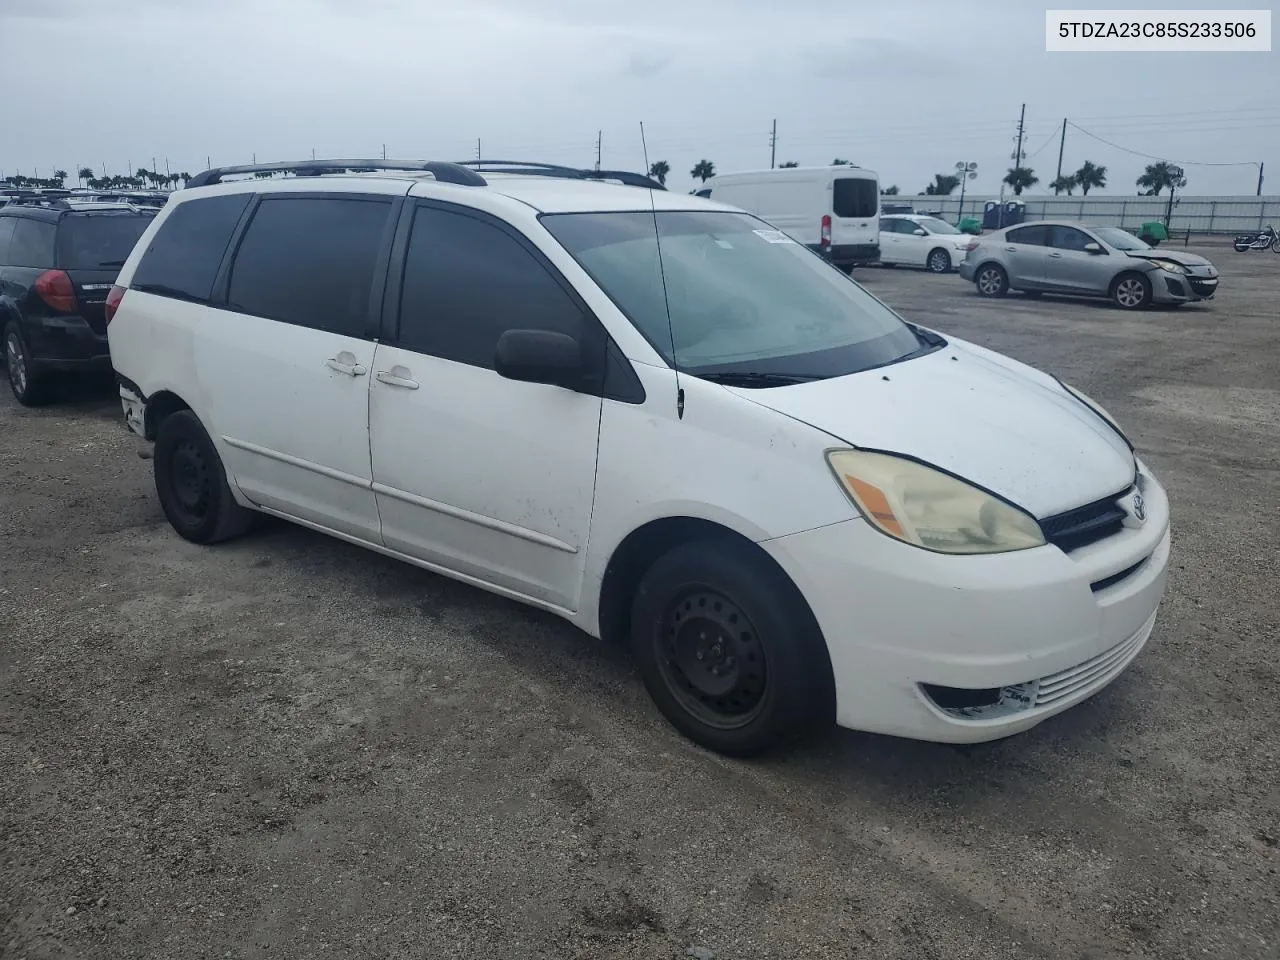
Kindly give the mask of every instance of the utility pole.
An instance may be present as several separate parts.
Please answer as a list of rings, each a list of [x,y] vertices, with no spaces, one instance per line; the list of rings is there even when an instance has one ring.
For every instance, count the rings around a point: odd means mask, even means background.
[[[1022,160],[1022,146],[1024,135],[1025,107],[1025,102],[1021,108],[1020,118],[1018,124],[1018,129],[1017,146],[1015,154],[1015,168],[1020,168]]]
[[[383,144],[382,145],[382,158],[385,162],[386,158],[386,147],[385,143]]]
[[[311,151],[311,158],[314,162],[315,158],[315,148],[313,147]]]
[[[1065,117],[1062,123],[1062,128],[1058,161],[1056,179],[1060,180],[1062,175],[1062,165],[1065,142],[1065,136],[1067,125],[1067,120]]]
[[[776,164],[777,123],[775,118],[772,124],[772,130],[770,139],[771,159],[771,169],[775,168]]]
[[[1264,179],[1263,172],[1264,174],[1264,162],[1259,162],[1259,169],[1256,193],[1257,196],[1262,196],[1262,191]]]
[[[477,138],[476,156],[477,164],[481,163],[481,139]]]
[[[597,153],[595,166],[595,170],[597,171],[601,170],[602,151],[602,131],[598,131],[597,144],[596,142]]]

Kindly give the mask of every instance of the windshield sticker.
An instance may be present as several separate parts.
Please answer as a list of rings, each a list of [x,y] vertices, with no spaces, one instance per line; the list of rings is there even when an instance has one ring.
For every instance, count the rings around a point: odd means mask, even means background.
[[[725,240],[717,238],[714,241],[716,245],[724,249],[730,250],[734,249],[731,243]]]
[[[759,236],[767,242],[777,244],[791,244],[796,242],[780,230],[757,229],[752,232]]]

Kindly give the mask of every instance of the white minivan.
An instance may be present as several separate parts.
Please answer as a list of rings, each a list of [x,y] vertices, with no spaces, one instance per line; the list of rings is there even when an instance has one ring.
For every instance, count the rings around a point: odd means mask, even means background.
[[[880,255],[879,214],[879,179],[876,173],[855,166],[840,165],[829,167],[805,168],[781,168],[717,175],[695,190],[695,196],[712,199],[750,212],[780,229],[799,242],[822,254],[836,266],[847,270],[877,261]]]
[[[107,300],[108,335],[127,424],[154,444],[154,483],[163,511],[180,536],[206,545],[248,532],[257,514],[272,515],[558,614],[591,635],[629,642],[645,684],[664,716],[693,741],[733,756],[756,753],[826,724],[936,741],[980,742],[1022,731],[1098,692],[1130,664],[1151,636],[1171,550],[1167,495],[1113,419],[1085,396],[1051,376],[972,344],[908,322],[802,245],[754,216],[705,199],[554,174],[502,175],[455,164],[359,161],[377,174],[326,173],[326,164],[305,163],[309,177],[252,178],[275,165],[208,171],[174,194],[133,250]]]

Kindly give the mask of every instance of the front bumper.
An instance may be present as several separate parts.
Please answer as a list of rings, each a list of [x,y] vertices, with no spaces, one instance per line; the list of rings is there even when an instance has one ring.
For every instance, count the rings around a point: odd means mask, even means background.
[[[791,577],[807,598],[826,639],[835,678],[838,724],[849,728],[939,742],[982,742],[1021,732],[1095,694],[1123,671],[1147,642],[1165,586],[1170,547],[1169,508],[1165,492],[1144,470],[1147,519],[1141,523],[1131,516],[1120,533],[1067,554],[1053,545],[1007,554],[965,557],[937,554],[897,542],[857,519],[761,543]],[[939,699],[938,691],[989,692],[983,705],[960,706]]]
[[[1187,274],[1174,274],[1160,269],[1151,275],[1154,303],[1183,303],[1212,299],[1217,293],[1220,279],[1216,271],[1199,271]]]

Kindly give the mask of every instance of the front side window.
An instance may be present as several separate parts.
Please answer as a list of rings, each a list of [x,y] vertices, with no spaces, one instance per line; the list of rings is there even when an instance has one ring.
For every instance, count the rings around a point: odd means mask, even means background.
[[[57,249],[58,265],[65,269],[103,270],[121,267],[132,251],[135,244],[152,221],[154,214],[140,215],[132,213],[103,213],[66,216],[61,220],[57,234]]]
[[[391,205],[389,200],[312,197],[271,197],[260,202],[239,246],[231,269],[227,306],[236,311],[351,337],[366,337],[374,271]]]
[[[1055,248],[1071,251],[1083,252],[1088,243],[1094,242],[1092,238],[1082,231],[1072,227],[1055,225],[1051,228],[1050,245]]]
[[[922,351],[922,341],[899,317],[826,262],[766,223],[746,214],[702,211],[662,211],[543,215],[542,222],[667,361],[697,376],[772,376],[811,379],[839,376],[901,360]]]
[[[53,223],[24,218],[16,218],[14,230],[10,243],[8,261],[10,265],[45,268],[53,268],[55,260],[54,242],[56,230]]]
[[[498,340],[509,329],[551,330],[582,338],[584,330],[584,312],[538,257],[505,230],[487,220],[463,213],[423,206],[415,211],[405,265],[400,307],[399,344],[403,348],[470,365],[492,369]]]
[[[863,218],[876,216],[879,211],[879,197],[878,186],[873,179],[844,177],[835,179],[833,186],[833,213],[839,218]]]
[[[161,224],[144,254],[133,276],[131,285],[134,289],[199,302],[207,302],[226,249],[241,215],[253,196],[245,193],[201,198],[179,203]]]

